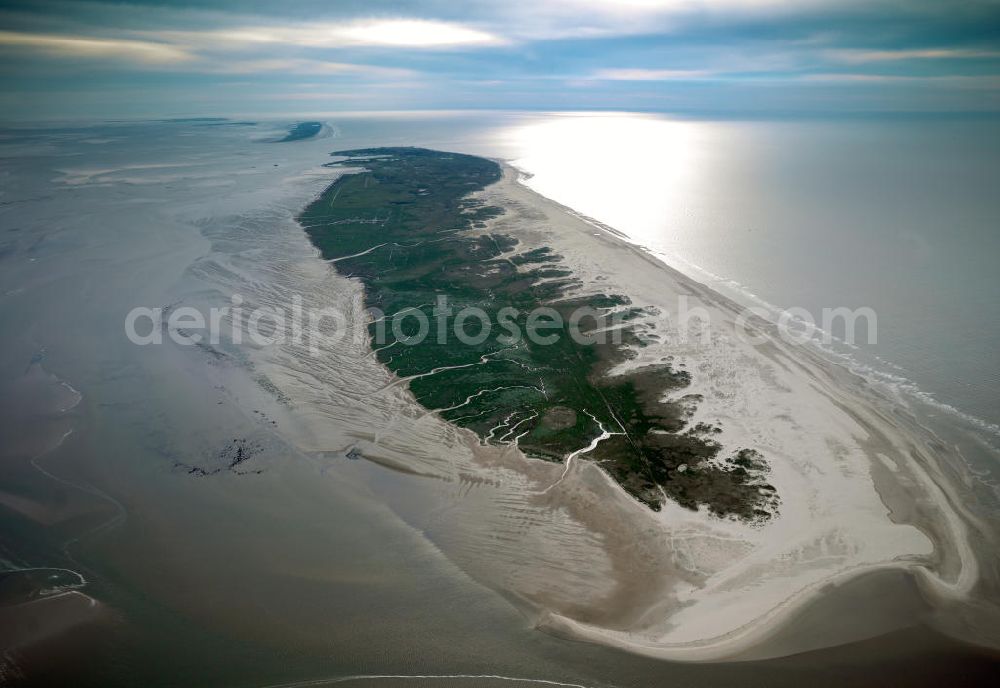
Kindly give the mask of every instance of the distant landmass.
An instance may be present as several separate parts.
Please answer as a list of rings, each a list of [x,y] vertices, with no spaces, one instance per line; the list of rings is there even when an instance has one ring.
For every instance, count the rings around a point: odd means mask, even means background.
[[[187,123],[205,126],[256,126],[257,123],[252,121],[233,121],[223,117],[190,117],[186,118],[171,118],[159,120],[163,122],[174,123]]]
[[[311,138],[317,135],[322,129],[322,123],[313,121],[311,122],[302,122],[295,125],[290,128],[286,136],[277,142],[287,142]]]
[[[335,261],[337,270],[363,281],[367,306],[380,308],[393,317],[433,305],[437,295],[446,294],[459,306],[477,305],[489,317],[490,327],[475,345],[428,341],[392,348],[400,334],[393,328],[391,344],[377,348],[378,361],[407,381],[418,402],[453,423],[476,432],[487,444],[515,444],[529,456],[559,462],[583,454],[600,464],[630,494],[656,512],[666,497],[691,510],[704,506],[717,516],[764,522],[778,512],[776,490],[764,480],[769,467],[755,451],[746,448],[724,458],[715,425],[688,422],[698,396],[667,402],[664,395],[688,388],[691,375],[666,363],[611,377],[607,371],[628,357],[627,345],[641,345],[633,328],[621,328],[622,344],[582,344],[564,331],[575,307],[628,311],[625,322],[639,313],[625,296],[613,294],[572,295],[576,282],[559,255],[546,248],[520,249],[516,237],[488,231],[487,222],[505,211],[469,196],[502,178],[500,165],[485,158],[416,148],[375,148],[336,152],[366,171],[340,176],[299,218],[325,259]],[[500,334],[504,309],[515,314],[511,323],[524,330],[529,312],[544,306],[561,314],[560,335],[550,344],[524,339],[508,344]],[[402,321],[403,340],[416,334]]]

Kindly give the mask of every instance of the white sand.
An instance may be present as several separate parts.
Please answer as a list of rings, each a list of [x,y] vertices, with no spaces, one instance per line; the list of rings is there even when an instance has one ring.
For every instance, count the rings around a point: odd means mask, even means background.
[[[772,468],[771,480],[782,500],[780,516],[759,529],[668,504],[657,517],[663,543],[672,552],[674,564],[693,575],[665,589],[662,599],[653,602],[636,627],[614,631],[553,613],[546,623],[562,631],[677,659],[705,659],[729,655],[760,639],[775,624],[826,584],[886,566],[917,569],[938,593],[959,596],[968,593],[976,579],[976,561],[968,547],[965,527],[949,496],[929,478],[941,458],[927,447],[928,438],[902,418],[889,418],[866,393],[864,382],[829,363],[809,348],[781,342],[768,324],[758,323],[767,343],[755,347],[735,335],[736,305],[623,241],[619,236],[573,217],[558,205],[515,183],[516,172],[508,168],[505,180],[486,194],[490,200],[531,209],[524,218],[501,218],[497,224],[531,244],[550,245],[591,288],[628,294],[636,304],[657,308],[654,326],[663,341],[644,348],[628,368],[658,362],[669,356],[693,374],[692,392],[704,395],[694,419],[723,425],[720,441],[730,450],[747,446],[763,453]],[[678,297],[687,295],[689,309],[704,308],[711,316],[706,336],[682,336],[677,326]]]
[[[482,194],[509,209],[492,228],[518,237],[524,247],[550,245],[585,283],[584,290],[627,294],[638,304],[659,309],[649,323],[663,340],[645,349],[632,366],[670,356],[693,374],[693,391],[704,395],[695,419],[722,424],[725,449],[757,448],[772,465],[771,480],[782,500],[780,517],[759,528],[668,505],[657,515],[636,502],[581,454],[569,466],[527,459],[513,447],[488,447],[419,406],[403,384],[377,363],[366,340],[359,282],[341,277],[319,257],[293,219],[303,205],[301,193],[288,190],[259,219],[234,228],[224,209],[206,228],[206,236],[220,247],[239,240],[240,252],[211,251],[193,270],[217,294],[242,293],[248,305],[286,305],[292,293],[305,296],[304,308],[335,306],[354,315],[349,338],[314,349],[288,341],[258,350],[243,346],[257,381],[262,377],[285,397],[262,398],[227,367],[208,368],[209,380],[278,421],[277,432],[321,461],[340,462],[350,451],[414,477],[403,495],[375,485],[376,495],[473,577],[502,592],[543,628],[662,657],[694,661],[730,656],[764,639],[825,585],[880,568],[899,567],[918,572],[928,595],[963,597],[977,580],[976,562],[967,544],[964,519],[923,433],[903,415],[891,415],[862,381],[806,349],[774,341],[755,348],[732,337],[736,306],[605,230],[519,185],[510,168],[504,180]],[[711,342],[683,341],[674,327],[678,294],[711,312]],[[324,173],[304,183],[305,190],[317,188]]]

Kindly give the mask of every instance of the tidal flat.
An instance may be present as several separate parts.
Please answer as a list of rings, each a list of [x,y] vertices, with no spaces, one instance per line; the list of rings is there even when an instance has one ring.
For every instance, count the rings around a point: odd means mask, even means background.
[[[452,685],[489,685],[534,679],[591,686],[740,685],[751,679],[774,686],[943,685],[961,678],[990,685],[996,653],[951,638],[982,644],[995,637],[993,529],[965,513],[977,504],[962,491],[961,462],[855,376],[780,342],[753,350],[672,338],[666,316],[678,293],[712,310],[721,332],[730,327],[729,304],[712,291],[529,188],[502,162],[503,179],[472,196],[505,212],[464,231],[515,236],[521,253],[547,247],[583,287],[567,287],[568,295],[625,294],[637,315],[626,322],[645,343],[611,375],[672,360],[671,369],[691,371],[688,386],[673,393],[702,397],[688,423],[718,422],[720,445],[759,449],[782,502],[780,512],[760,525],[683,508],[668,498],[657,513],[633,498],[592,459],[566,463],[526,458],[514,443],[493,445],[416,402],[408,385],[369,346],[363,280],[347,278],[321,257],[295,218],[349,167],[323,167],[333,147],[326,138],[260,146],[284,134],[288,123],[242,127],[179,122],[113,126],[12,137],[4,148],[10,168],[0,310],[7,355],[0,369],[0,397],[6,402],[3,553],[11,567],[64,567],[85,575],[85,586],[22,604],[23,590],[80,583],[65,571],[55,579],[9,570],[3,628],[10,649],[5,667],[40,682],[85,685],[271,685],[355,681],[364,675],[442,676]],[[218,347],[134,346],[123,336],[122,317],[136,305],[226,306],[239,293],[248,307],[281,308],[299,294],[306,309],[338,308],[362,335],[310,348],[289,337],[263,349],[225,339]],[[457,120],[339,120],[345,150],[399,142],[513,159],[511,152],[485,146],[480,129],[460,140]],[[253,453],[231,448],[244,437]]]
[[[299,218],[313,242],[341,274],[363,281],[366,305],[381,312],[368,326],[378,360],[408,384],[419,403],[456,425],[474,431],[484,443],[515,446],[529,456],[562,463],[582,455],[600,465],[631,495],[656,512],[667,498],[688,509],[705,508],[717,516],[764,522],[778,510],[779,497],[767,481],[767,461],[751,448],[736,448],[723,457],[723,446],[713,438],[722,431],[710,422],[689,423],[700,397],[686,393],[692,375],[665,360],[613,376],[608,371],[644,346],[643,334],[631,323],[643,313],[624,294],[581,291],[579,281],[550,248],[525,248],[514,236],[490,231],[488,222],[505,211],[472,196],[502,178],[501,166],[486,158],[415,148],[375,148],[335,152],[346,159],[341,166],[364,168],[336,180]],[[485,314],[469,328],[463,342],[435,304],[444,294],[451,310],[472,307]],[[416,311],[433,318],[435,331],[446,336],[427,336]],[[579,332],[570,331],[577,312],[593,314]],[[534,327],[544,336],[530,336]]]

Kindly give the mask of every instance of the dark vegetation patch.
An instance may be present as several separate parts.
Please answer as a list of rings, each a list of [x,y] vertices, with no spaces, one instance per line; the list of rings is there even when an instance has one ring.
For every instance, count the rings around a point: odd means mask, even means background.
[[[287,142],[311,138],[317,135],[322,129],[322,123],[311,121],[298,123],[291,127],[285,137],[277,142]]]
[[[557,254],[546,247],[520,251],[515,237],[481,231],[503,210],[469,197],[502,177],[498,164],[478,157],[413,148],[379,148],[335,153],[365,171],[340,177],[299,218],[313,242],[340,273],[363,280],[367,305],[390,315],[369,325],[379,361],[401,377],[411,377],[409,387],[421,404],[453,423],[472,430],[488,443],[515,443],[528,455],[557,462],[587,445],[604,430],[614,434],[584,456],[599,463],[630,495],[657,511],[666,497],[689,509],[704,507],[719,516],[761,521],[776,513],[778,499],[765,480],[768,468],[760,456],[747,448],[725,458],[717,441],[718,428],[702,423],[690,427],[689,420],[699,398],[681,393],[690,383],[690,374],[667,363],[616,376],[606,375],[610,367],[630,356],[630,347],[643,345],[631,322],[643,312],[622,295],[597,293],[583,298],[566,296],[576,282]],[[430,316],[438,295],[446,295],[455,309],[473,305],[486,311],[492,330],[479,344],[460,343],[453,335],[441,342],[433,333],[418,344],[395,341],[391,326],[394,320],[404,340],[418,333],[416,309]],[[579,343],[571,337],[566,324],[571,313],[581,306],[621,313],[620,341],[601,344]],[[544,306],[559,312],[564,325],[545,332],[557,335],[553,343],[543,344],[524,338],[511,342],[501,326],[501,310],[512,307],[519,314],[511,320],[524,332],[529,311]],[[464,366],[413,378],[449,366]]]

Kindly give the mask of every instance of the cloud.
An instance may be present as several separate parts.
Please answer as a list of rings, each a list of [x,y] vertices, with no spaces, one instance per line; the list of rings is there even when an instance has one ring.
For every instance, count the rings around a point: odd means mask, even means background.
[[[833,60],[849,64],[863,64],[877,62],[912,60],[994,59],[1000,57],[1000,51],[947,48],[943,49],[912,49],[890,50],[863,50],[855,49],[833,50],[827,51],[826,55]]]
[[[483,18],[502,28],[503,34],[520,41],[609,38],[660,34],[681,35],[687,28],[703,26],[722,26],[743,21],[760,21],[771,17],[813,12],[826,5],[853,3],[858,0],[507,0],[482,6]]]
[[[122,108],[137,108],[146,100],[206,99],[223,109],[271,96],[280,88],[306,101],[350,91],[365,108],[452,107],[511,107],[757,109],[758,103],[746,95],[757,87],[786,98],[780,105],[789,109],[878,107],[923,108],[935,98],[955,109],[1000,109],[994,74],[1000,74],[1000,51],[994,38],[998,0],[719,0],[331,0],[272,1],[202,0],[115,1],[6,0],[0,10],[0,74],[5,92],[30,94],[13,104],[23,112],[85,101],[93,111],[114,106],[91,94],[111,94]],[[324,85],[315,89],[289,87],[296,74]],[[157,80],[145,80],[145,72],[158,72]]]
[[[311,59],[287,58],[274,58],[272,59],[259,59],[205,60],[188,66],[185,70],[199,73],[232,75],[247,74],[258,74],[268,72],[315,75],[354,75],[378,78],[403,78],[415,76],[417,72],[407,69]]]
[[[601,69],[591,74],[589,78],[599,80],[626,81],[657,81],[680,80],[704,78],[712,73],[704,70],[676,70],[658,69],[626,68],[624,69]]]
[[[757,10],[797,6],[822,5],[829,0],[549,0],[549,4],[581,10],[598,11],[619,14],[657,14],[687,12]]]
[[[321,23],[274,25],[246,25],[220,29],[175,31],[142,31],[133,35],[191,47],[235,47],[268,44],[312,48],[374,47],[424,49],[441,49],[498,45],[507,42],[502,37],[468,26],[449,22],[409,19],[388,19],[353,21],[338,23]]]
[[[891,75],[848,73],[822,73],[801,75],[790,78],[800,81],[822,83],[889,84],[934,85],[979,89],[1000,89],[1000,76],[990,75],[967,76],[963,75],[942,75],[936,76],[914,75]]]
[[[221,58],[217,55],[204,55],[188,46],[184,47],[146,40],[91,38],[0,31],[0,45],[40,51],[51,56],[75,59],[118,60],[120,67],[127,67],[137,63],[147,68],[194,73],[228,75],[274,73],[322,75],[354,75],[375,78],[403,78],[415,76],[417,72],[406,68],[390,67],[317,59],[274,57],[242,57],[228,54]]]
[[[66,36],[0,31],[0,46],[9,46],[39,51],[51,55],[74,58],[116,58],[124,60],[134,60],[146,64],[169,64],[188,61],[196,58],[193,54],[180,47],[158,42],[126,39]]]
[[[341,37],[358,44],[415,47],[433,47],[494,44],[505,42],[497,36],[465,26],[443,22],[423,20],[380,20],[350,25],[336,32]]]

